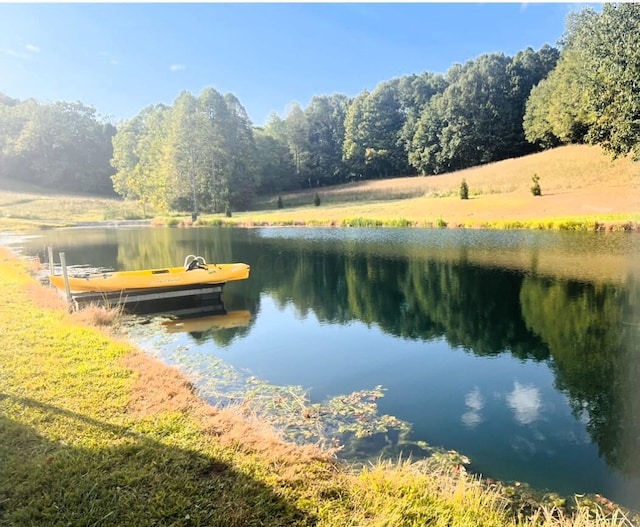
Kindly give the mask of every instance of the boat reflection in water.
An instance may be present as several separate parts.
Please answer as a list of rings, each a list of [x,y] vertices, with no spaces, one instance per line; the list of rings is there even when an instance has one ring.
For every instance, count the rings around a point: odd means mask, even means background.
[[[183,318],[166,321],[162,323],[168,333],[176,333],[180,332],[191,333],[205,333],[211,331],[226,329],[230,329],[247,326],[251,320],[251,313],[247,310],[236,310],[220,314],[198,317]]]

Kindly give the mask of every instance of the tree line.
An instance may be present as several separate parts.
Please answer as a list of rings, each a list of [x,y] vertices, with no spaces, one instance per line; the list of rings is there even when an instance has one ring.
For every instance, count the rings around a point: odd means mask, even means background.
[[[113,152],[111,142],[116,133],[116,128],[111,124],[101,120],[94,109],[79,102],[58,102],[43,105],[34,99],[19,101],[0,93],[0,178],[31,184],[40,188],[67,191],[82,191],[89,194],[114,195],[112,180],[113,170],[110,164]]]
[[[52,188],[100,193],[114,192],[158,208],[220,212],[250,208],[255,196],[370,179],[417,175],[434,175],[513,157],[569,143],[600,144],[614,155],[640,154],[640,4],[605,4],[600,13],[588,8],[570,15],[559,49],[546,45],[537,51],[529,48],[510,57],[500,53],[485,54],[464,64],[454,64],[444,75],[426,72],[381,82],[372,92],[365,91],[352,98],[339,94],[314,96],[305,109],[292,102],[283,118],[273,113],[263,127],[254,127],[240,101],[232,94],[221,94],[211,87],[197,95],[183,91],[171,105],[153,105],[114,128],[81,103],[40,104],[32,99],[21,102],[0,94],[0,178],[18,179]]]

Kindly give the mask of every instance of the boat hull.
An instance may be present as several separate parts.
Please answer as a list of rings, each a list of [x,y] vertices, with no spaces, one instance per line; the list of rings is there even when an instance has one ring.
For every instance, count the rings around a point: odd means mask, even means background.
[[[224,284],[230,281],[243,280],[249,278],[250,266],[243,263],[234,263],[230,264],[209,264],[198,269],[187,270],[183,267],[93,274],[89,274],[83,277],[68,277],[70,293],[84,293],[91,292],[102,293],[121,292],[126,293],[131,291],[179,288],[186,286],[198,286]],[[64,276],[52,275],[48,278],[53,286],[65,290]]]

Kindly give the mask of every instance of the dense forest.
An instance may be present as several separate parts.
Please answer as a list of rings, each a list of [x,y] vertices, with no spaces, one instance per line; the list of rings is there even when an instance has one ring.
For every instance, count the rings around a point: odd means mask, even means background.
[[[44,188],[107,195],[115,193],[156,208],[219,212],[249,209],[256,195],[319,187],[359,180],[416,175],[435,175],[526,154],[568,143],[600,144],[614,156],[640,156],[640,4],[605,4],[600,12],[587,8],[568,16],[566,31],[557,48],[546,45],[537,51],[528,48],[510,57],[500,53],[485,54],[463,65],[454,63],[444,75],[426,72],[381,82],[372,92],[364,91],[353,98],[338,94],[314,96],[304,110],[298,103],[291,103],[284,119],[274,113],[263,127],[254,127],[239,99],[207,87],[198,95],[182,91],[171,105],[150,105],[133,118],[114,127],[81,102],[44,104],[32,99],[20,101],[0,93],[0,179],[20,181]]]

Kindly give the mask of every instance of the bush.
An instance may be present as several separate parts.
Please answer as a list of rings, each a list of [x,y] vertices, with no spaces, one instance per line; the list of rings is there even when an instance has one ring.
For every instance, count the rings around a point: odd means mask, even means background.
[[[468,185],[465,179],[463,179],[460,186],[460,190],[459,195],[460,193],[460,199],[464,200],[468,200],[469,198],[469,190]]]
[[[532,178],[533,186],[532,184],[531,191],[534,197],[535,196],[542,196],[541,189],[539,182],[539,175],[538,177],[536,173]]]
[[[226,207],[225,212],[225,216],[227,217],[231,217],[232,215],[231,208],[229,204],[227,204]]]
[[[314,204],[315,206],[319,206],[321,202],[320,198],[318,193],[316,191],[314,198]]]
[[[283,201],[281,196],[278,196],[277,204],[277,208],[280,209],[284,208],[283,207]]]

